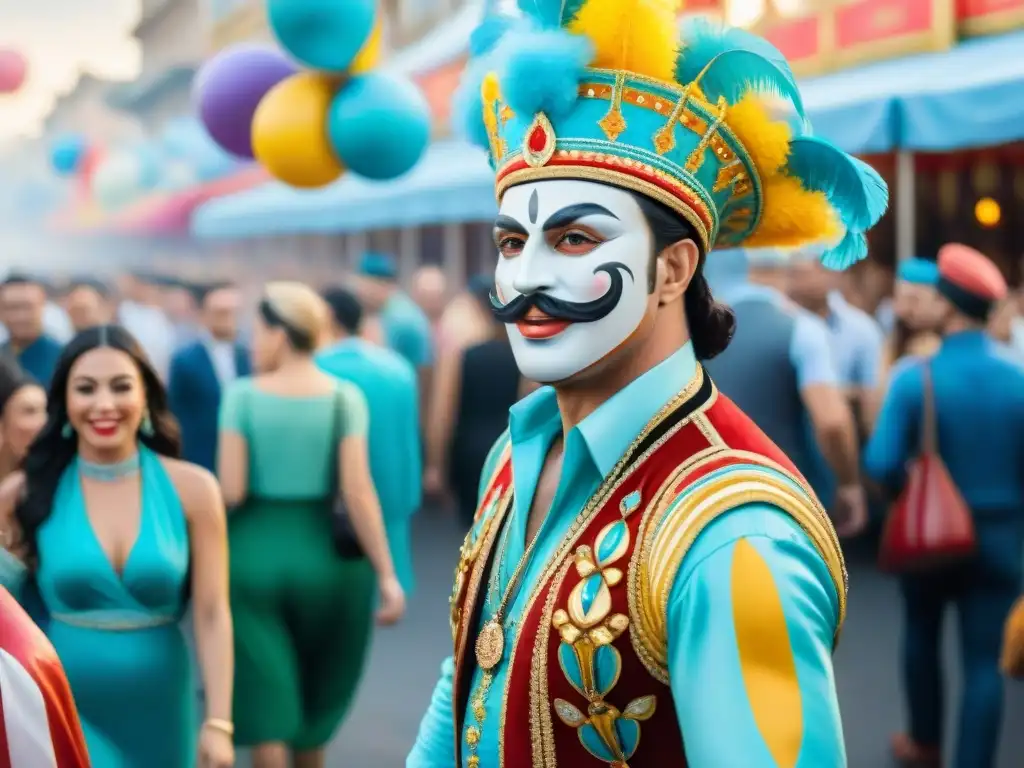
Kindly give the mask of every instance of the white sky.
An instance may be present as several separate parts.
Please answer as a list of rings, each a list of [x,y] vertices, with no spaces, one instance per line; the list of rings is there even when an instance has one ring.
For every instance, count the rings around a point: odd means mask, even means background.
[[[0,0],[0,47],[21,50],[28,62],[28,78],[20,92],[12,96],[0,95],[0,142],[23,136],[38,136],[59,98],[73,90],[83,74],[106,80],[129,81],[137,77],[141,68],[141,48],[132,34],[140,19],[141,0]]]

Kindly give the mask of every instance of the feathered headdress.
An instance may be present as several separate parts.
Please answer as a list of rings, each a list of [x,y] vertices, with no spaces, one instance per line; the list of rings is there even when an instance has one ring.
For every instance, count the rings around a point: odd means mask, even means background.
[[[888,200],[887,186],[872,168],[811,134],[794,76],[782,54],[766,41],[747,32],[696,20],[679,27],[679,0],[519,0],[520,18],[488,17],[472,36],[471,59],[456,99],[455,112],[469,138],[488,150],[495,173],[498,200],[509,186],[537,179],[574,178],[604,182],[649,195],[687,218],[705,247],[794,247],[809,243],[829,243],[821,261],[839,270],[866,256],[865,232],[884,214]]]

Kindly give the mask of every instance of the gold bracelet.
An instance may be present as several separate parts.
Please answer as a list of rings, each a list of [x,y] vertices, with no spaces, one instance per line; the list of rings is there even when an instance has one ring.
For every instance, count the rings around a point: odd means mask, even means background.
[[[203,727],[219,731],[228,736],[233,738],[235,730],[234,725],[231,721],[215,718],[208,718],[203,722]]]

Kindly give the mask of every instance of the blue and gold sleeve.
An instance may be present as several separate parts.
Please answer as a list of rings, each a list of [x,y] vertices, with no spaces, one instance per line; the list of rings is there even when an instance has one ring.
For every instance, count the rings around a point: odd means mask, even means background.
[[[669,680],[684,741],[688,765],[694,768],[741,766],[748,768],[844,768],[847,762],[832,663],[832,650],[842,611],[834,574],[816,546],[793,517],[771,504],[756,501],[725,512],[706,526],[688,550],[672,584],[667,611],[667,657]]]

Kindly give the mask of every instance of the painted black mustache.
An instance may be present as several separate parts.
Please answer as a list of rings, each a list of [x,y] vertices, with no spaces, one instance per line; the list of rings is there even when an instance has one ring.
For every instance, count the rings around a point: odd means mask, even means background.
[[[620,262],[609,262],[594,268],[594,275],[604,271],[610,277],[610,287],[601,297],[588,302],[572,302],[559,299],[542,292],[536,292],[519,295],[504,305],[493,293],[490,297],[492,311],[497,320],[506,324],[513,324],[523,319],[534,306],[541,312],[555,320],[571,322],[594,322],[607,316],[617,305],[622,295],[624,284],[622,272],[628,273],[631,280],[635,280],[631,268]]]

